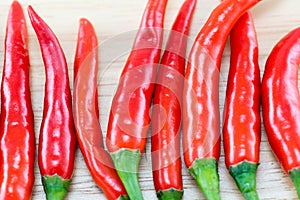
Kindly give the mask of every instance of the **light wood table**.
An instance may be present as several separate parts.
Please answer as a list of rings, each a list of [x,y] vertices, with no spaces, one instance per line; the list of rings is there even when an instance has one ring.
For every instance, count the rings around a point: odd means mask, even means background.
[[[53,0],[49,1],[33,0],[22,0],[21,2],[26,10],[27,5],[32,5],[37,12],[49,25],[57,35],[65,52],[69,67],[70,80],[73,80],[73,62],[75,51],[79,18],[84,17],[88,18],[94,25],[99,39],[100,58],[99,75],[99,98],[101,125],[105,136],[111,101],[117,85],[119,76],[123,67],[132,43],[135,31],[139,25],[142,13],[146,4],[147,0]],[[300,25],[300,0],[265,0],[253,9],[253,14],[257,31],[260,49],[259,54],[259,60],[262,76],[266,59],[273,46],[286,34],[292,29]],[[280,167],[269,146],[263,126],[262,127],[261,160],[257,174],[257,189],[261,199],[297,199],[296,193],[292,183]],[[36,139],[38,137],[42,114],[45,76],[43,64],[37,39],[28,19],[28,23],[31,67],[31,82],[32,96],[35,120]],[[72,183],[66,199],[105,199],[103,193],[94,183],[85,165],[81,153],[77,149],[74,174]],[[156,199],[152,178],[150,149],[150,139],[149,137],[146,150],[142,157],[140,168],[139,179],[143,194],[146,200]],[[189,49],[198,32],[204,23],[212,9],[218,4],[219,0],[199,0],[197,5],[190,32]],[[224,165],[224,154],[222,150],[219,167],[221,193],[222,199],[243,199]],[[183,164],[184,200],[205,199],[194,181]],[[225,49],[222,64],[220,84],[220,112],[223,112],[224,97],[225,93],[230,51],[228,45]],[[3,44],[6,22],[9,6],[11,1],[0,1],[0,63],[3,64]],[[169,29],[183,0],[169,0],[165,21],[165,28]],[[38,168],[36,163],[35,173],[36,177],[33,195],[34,200],[45,199]],[[2,75],[2,66],[0,71]]]

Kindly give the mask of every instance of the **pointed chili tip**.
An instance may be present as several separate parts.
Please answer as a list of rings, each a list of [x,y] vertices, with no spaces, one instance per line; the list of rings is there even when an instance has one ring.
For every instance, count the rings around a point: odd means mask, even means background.
[[[30,4],[27,8],[29,15],[30,15],[34,12],[35,12],[31,5]]]
[[[80,24],[82,25],[86,25],[91,26],[91,24],[89,20],[85,18],[80,18]]]
[[[38,23],[43,22],[43,20],[41,18],[36,12],[30,4],[27,9],[29,17],[31,22]],[[33,23],[32,24],[33,26]]]
[[[257,163],[252,163],[245,161],[242,162],[234,166],[230,166],[229,172],[234,179],[239,189],[245,198],[247,200],[258,200],[259,198],[256,189],[256,173],[258,165]]]
[[[34,20],[37,15],[37,14],[34,9],[33,9],[31,5],[30,4],[27,8],[27,10],[29,17],[31,21],[35,21]]]
[[[9,10],[8,21],[8,26],[16,26],[14,25],[19,26],[19,24],[25,24],[25,18],[22,6],[18,1],[13,1],[11,5]],[[17,27],[15,28],[18,29]]]
[[[21,5],[18,1],[13,1],[11,5],[9,10],[8,21],[11,21],[11,23],[24,23],[25,21],[25,17],[23,11],[23,9]]]
[[[204,159],[199,159],[195,160],[191,167],[190,166],[189,171],[194,178],[195,178],[197,183],[199,187],[202,191],[206,199],[210,199],[219,200],[221,199],[220,195],[219,178],[217,167],[217,162],[215,158],[202,158]]]
[[[80,27],[79,34],[81,33],[85,33],[86,35],[86,37],[95,37],[96,35],[94,28],[92,24],[89,20],[85,18],[81,18],[80,21]],[[92,38],[87,38],[90,39]]]
[[[23,13],[23,10],[21,4],[16,0],[14,0],[11,5],[10,12],[13,10],[17,15],[19,13],[17,12]]]
[[[78,43],[81,39],[82,40],[86,42],[84,43],[86,47],[91,47],[87,49],[90,51],[98,46],[98,43],[96,33],[94,28],[92,24],[89,20],[85,18],[81,18],[79,24],[78,39]]]
[[[54,42],[57,47],[55,47],[60,49],[55,50],[58,52],[59,50],[60,54],[64,54],[63,53],[58,40],[56,36],[49,26],[47,24],[35,11],[30,4],[27,9],[28,13],[32,26],[35,31],[39,41],[42,46],[49,42],[50,41]]]

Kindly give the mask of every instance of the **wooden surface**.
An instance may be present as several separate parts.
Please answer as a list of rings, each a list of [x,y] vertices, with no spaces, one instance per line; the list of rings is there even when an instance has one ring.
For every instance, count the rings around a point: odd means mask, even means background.
[[[49,1],[33,0],[23,0],[21,2],[26,10],[27,5],[31,4],[49,25],[57,35],[65,52],[69,67],[70,80],[73,80],[73,65],[79,17],[87,17],[94,24],[100,43],[100,56],[99,81],[98,85],[101,125],[105,136],[111,101],[118,82],[118,79],[131,46],[135,31],[138,25],[147,0],[53,0]],[[299,0],[264,0],[252,10],[256,26],[260,48],[259,61],[262,75],[267,56],[275,44],[290,30],[300,25]],[[262,125],[261,160],[257,174],[257,189],[261,199],[296,199],[296,193],[293,185],[281,168],[270,149],[264,130]],[[34,32],[28,20],[28,24],[31,67],[31,82],[33,106],[35,118],[36,139],[38,136],[42,113],[44,90],[44,69],[40,51]],[[74,175],[70,190],[66,198],[74,200],[87,198],[92,199],[106,199],[101,191],[94,183],[84,163],[81,153],[77,149]],[[152,178],[150,150],[150,140],[148,140],[146,152],[143,154],[140,166],[139,180],[145,200],[156,199]],[[219,0],[198,0],[190,34],[189,47],[213,8],[218,4]],[[224,154],[222,149],[219,167],[221,193],[222,199],[243,199],[224,165]],[[204,199],[194,180],[183,165],[184,200]],[[230,52],[227,44],[223,57],[220,84],[220,111],[222,114]],[[5,34],[6,18],[11,1],[0,1],[0,63],[3,63],[3,42]],[[169,0],[164,28],[169,29],[183,0]],[[45,199],[38,168],[36,163],[35,173],[36,177],[33,195],[33,200]]]

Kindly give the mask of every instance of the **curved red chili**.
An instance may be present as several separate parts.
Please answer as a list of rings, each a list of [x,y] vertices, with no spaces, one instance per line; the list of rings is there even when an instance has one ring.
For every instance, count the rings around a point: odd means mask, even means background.
[[[230,67],[227,85],[226,98],[224,109],[224,117],[223,136],[225,155],[225,162],[230,173],[236,182],[239,188],[246,199],[258,199],[258,195],[256,191],[256,171],[259,160],[259,150],[261,133],[260,130],[260,71],[258,63],[258,47],[255,28],[250,12],[247,12],[237,21],[230,34],[231,55],[230,60]]]
[[[44,110],[40,132],[38,152],[38,161],[44,187],[46,193],[47,199],[63,199],[66,193],[71,180],[74,166],[75,148],[76,143],[75,138],[74,124],[72,114],[72,104],[71,93],[69,83],[67,63],[61,47],[55,35],[45,22],[37,15],[30,5],[28,11],[31,22],[40,44],[42,54],[46,72],[46,79],[44,103]]]
[[[35,138],[34,127],[34,118],[31,104],[29,76],[30,67],[27,42],[27,27],[23,11],[21,5],[15,0],[10,7],[7,23],[5,42],[5,53],[1,90],[1,104],[0,127],[0,199],[3,200],[17,199],[22,200],[27,200],[31,199],[32,190],[34,182]]]
[[[196,4],[196,0],[186,0],[182,6],[173,25],[163,57],[162,57],[160,66],[157,77],[157,82],[155,88],[153,113],[152,116],[152,156],[153,176],[155,188],[159,199],[181,199],[183,194],[180,151],[180,137],[181,115],[181,104],[183,81],[185,66],[185,59],[188,33],[192,17]]]
[[[157,65],[159,63],[163,33],[164,16],[167,3],[167,0],[149,0],[143,16],[142,21],[130,54],[123,70],[116,93],[113,99],[110,114],[107,133],[107,146],[111,154],[118,173],[128,193],[130,199],[143,199],[138,182],[137,172],[141,154],[145,148],[147,133],[150,122],[149,114],[156,75]]]
[[[261,0],[224,0],[213,11],[198,35],[192,48],[190,53],[185,77],[186,81],[183,92],[183,145],[185,165],[189,168],[190,172],[195,178],[199,186],[202,190],[207,199],[220,199],[219,188],[219,179],[217,169],[217,163],[220,154],[219,111],[219,95],[218,91],[219,81],[219,71],[222,54],[226,41],[231,29],[240,16],[250,8]]]
[[[81,19],[80,23],[74,66],[74,118],[77,138],[80,149],[84,157],[87,166],[95,182],[103,191],[107,198],[111,200],[120,199],[128,199],[125,189],[116,171],[113,167],[113,164],[110,155],[104,150],[102,138],[102,131],[99,122],[98,115],[99,117],[97,84],[98,66],[98,43],[96,34],[92,25],[87,19]]]
[[[298,70],[300,63],[300,28],[297,28],[288,34],[274,47],[267,60],[262,82],[262,103],[264,124],[270,145],[285,171],[289,174],[297,190],[300,199],[300,142],[300,125],[299,121],[300,117],[300,96],[298,86]]]

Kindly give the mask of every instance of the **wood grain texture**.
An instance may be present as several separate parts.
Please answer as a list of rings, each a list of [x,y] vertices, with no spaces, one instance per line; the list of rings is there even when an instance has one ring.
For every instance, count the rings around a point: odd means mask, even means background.
[[[88,18],[94,25],[99,39],[100,64],[98,78],[99,100],[101,124],[105,136],[111,101],[118,82],[119,76],[129,53],[133,39],[147,1],[143,0],[55,0],[48,1],[32,0],[22,0],[24,10],[30,4],[49,25],[57,35],[65,52],[69,68],[70,81],[73,79],[73,65],[79,18],[84,17]],[[259,61],[262,75],[267,56],[275,44],[286,34],[295,27],[300,26],[299,0],[264,0],[252,10],[258,37],[260,50],[259,55]],[[280,167],[269,146],[263,126],[262,127],[261,160],[257,174],[257,189],[261,199],[297,199],[296,193],[293,184]],[[35,117],[35,125],[36,137],[38,137],[42,114],[45,76],[43,64],[40,51],[36,37],[27,16],[27,21],[29,33],[29,40],[31,68],[31,82],[32,100]],[[72,183],[66,199],[78,200],[86,198],[103,200],[105,197],[102,192],[94,183],[86,167],[81,152],[77,149],[74,174]],[[152,178],[150,148],[150,139],[148,139],[146,151],[141,160],[139,179],[143,194],[146,200],[156,199]],[[218,4],[219,0],[198,0],[197,6],[191,28],[188,48],[190,48],[194,39],[213,8]],[[243,199],[225,167],[223,149],[219,164],[221,192],[222,199]],[[194,181],[183,164],[184,200],[205,199]],[[222,63],[220,85],[220,111],[222,114],[225,94],[230,51],[227,44],[224,53]],[[3,63],[3,54],[6,20],[11,1],[0,1],[0,63]],[[165,28],[169,29],[180,7],[183,0],[170,0],[168,5],[165,23]],[[35,173],[36,177],[33,195],[33,200],[45,199],[45,197],[41,183],[38,167],[36,161]],[[2,66],[0,73],[2,77]]]

